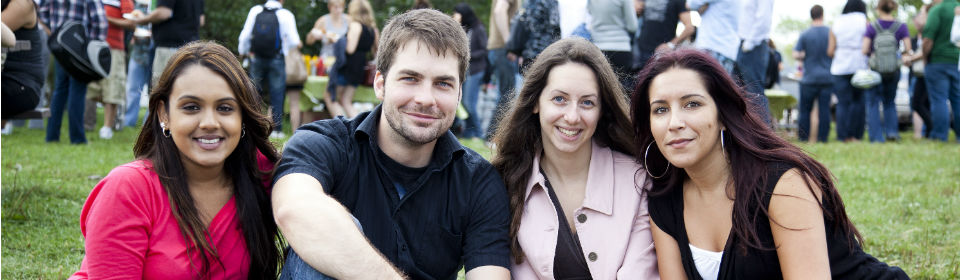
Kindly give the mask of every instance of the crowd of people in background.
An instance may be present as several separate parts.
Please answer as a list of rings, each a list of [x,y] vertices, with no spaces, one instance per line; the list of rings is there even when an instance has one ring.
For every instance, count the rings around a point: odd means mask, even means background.
[[[87,99],[103,103],[107,115],[99,136],[108,140],[118,125],[138,127],[138,113],[119,109],[137,106],[144,86],[150,87],[148,110],[133,149],[136,161],[116,167],[93,188],[79,216],[86,252],[74,279],[100,278],[315,279],[370,277],[376,279],[455,279],[462,268],[467,279],[650,279],[667,278],[718,279],[769,278],[910,279],[903,270],[877,260],[862,250],[863,238],[848,217],[835,181],[826,167],[778,134],[764,89],[780,64],[770,38],[773,0],[570,0],[492,0],[489,27],[484,26],[474,9],[463,2],[444,15],[425,0],[389,19],[380,31],[368,0],[328,0],[329,14],[317,19],[305,38],[308,45],[320,42],[322,55],[332,56],[324,102],[332,118],[299,125],[280,153],[269,138],[283,138],[283,105],[290,89],[288,59],[303,47],[292,10],[283,9],[284,0],[268,0],[249,9],[236,52],[198,37],[205,20],[203,0],[157,0],[155,6],[134,0],[3,0],[3,23],[18,39],[9,49],[3,75],[4,118],[35,107],[42,84],[43,28],[55,30],[70,20],[85,25],[88,39],[108,42],[111,74],[92,84],[72,76],[58,60],[46,140],[57,143],[64,110],[68,111],[70,142],[87,143],[83,121]],[[832,28],[825,26],[822,6],[811,7],[811,28],[800,36],[794,56],[802,61],[800,139],[809,140],[812,104],[820,106],[817,140],[827,142],[830,94],[837,94],[837,136],[841,141],[858,141],[868,128],[872,142],[898,139],[890,120],[891,93],[903,66],[921,63],[930,110],[928,137],[947,141],[951,101],[956,132],[960,132],[960,67],[956,43],[960,40],[960,8],[955,0],[944,0],[921,14],[926,18],[915,53],[903,23],[896,21],[894,0],[879,0],[874,23],[869,21],[865,2],[849,0]],[[478,102],[481,90],[499,88],[499,99],[489,127],[484,129]],[[381,103],[364,113],[354,109],[353,96],[362,85],[369,85]],[[491,140],[491,162],[461,143],[458,137]],[[458,136],[452,130],[461,103],[467,113]],[[710,25],[697,31],[690,20],[694,10]],[[123,44],[132,39],[129,60]]]

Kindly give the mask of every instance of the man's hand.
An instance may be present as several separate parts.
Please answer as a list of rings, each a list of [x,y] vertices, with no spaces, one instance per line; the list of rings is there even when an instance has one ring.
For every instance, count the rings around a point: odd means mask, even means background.
[[[709,3],[705,4],[704,4],[698,9],[698,13],[702,16],[705,14],[708,9],[709,5]]]
[[[744,53],[752,51],[756,46],[748,41],[749,40],[744,40],[741,45],[741,49]]]

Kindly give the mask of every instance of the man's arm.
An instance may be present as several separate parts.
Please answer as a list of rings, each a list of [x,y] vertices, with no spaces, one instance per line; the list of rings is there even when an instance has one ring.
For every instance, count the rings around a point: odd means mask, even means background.
[[[143,17],[135,19],[133,20],[139,25],[143,25],[162,22],[168,20],[172,16],[172,12],[171,8],[164,6],[160,6],[155,9],[149,14]],[[202,15],[201,17],[201,23],[202,21]]]
[[[503,42],[508,42],[510,34],[508,8],[509,10],[509,2],[506,0],[496,0],[493,11],[494,25],[490,28],[496,28],[503,40]]]
[[[950,39],[953,44],[958,46],[959,48],[960,46],[960,6],[959,6],[955,8],[954,13],[955,11],[955,16],[953,20]]]
[[[511,279],[510,271],[506,268],[498,266],[482,266],[469,270],[471,271],[466,272],[465,277],[467,280],[488,279]]]
[[[834,33],[833,34],[831,30],[829,33],[827,52],[827,56],[832,58],[834,55],[836,48],[836,39]]]
[[[339,279],[403,279],[402,274],[387,261],[366,239],[356,226],[347,210],[337,201],[325,193],[319,181],[309,175],[301,173],[293,173],[281,177],[275,184],[272,191],[272,203],[276,222],[286,240],[303,260],[321,273]]]

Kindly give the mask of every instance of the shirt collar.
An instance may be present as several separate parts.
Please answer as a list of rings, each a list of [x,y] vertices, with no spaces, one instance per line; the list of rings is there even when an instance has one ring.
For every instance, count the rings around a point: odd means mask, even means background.
[[[465,153],[465,149],[453,134],[449,130],[437,140],[431,160],[428,166],[428,170],[444,167],[453,160],[460,157]],[[368,140],[371,147],[378,147],[376,141],[379,121],[382,113],[382,104],[378,104],[373,110],[363,113],[357,115],[356,118],[363,118],[354,133],[354,137],[356,141]]]
[[[586,187],[586,192],[582,207],[589,208],[607,215],[612,215],[615,181],[613,151],[608,147],[602,147],[592,140],[592,149]],[[538,152],[533,161],[533,171],[527,184],[524,199],[527,200],[536,186],[545,192],[545,177],[539,170],[541,156]]]

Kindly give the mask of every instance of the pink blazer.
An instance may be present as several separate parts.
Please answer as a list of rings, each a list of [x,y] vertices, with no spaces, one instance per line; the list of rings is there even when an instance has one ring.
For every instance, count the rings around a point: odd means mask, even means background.
[[[632,157],[598,145],[593,142],[585,198],[582,206],[576,209],[574,223],[593,279],[659,279],[656,256],[650,229],[646,196],[640,192],[640,187],[650,188],[645,173]],[[526,202],[518,233],[518,241],[526,256],[522,264],[513,264],[511,272],[514,279],[553,279],[554,259],[559,221],[556,210],[545,187],[545,178],[540,172],[533,172],[526,189]],[[539,169],[539,155],[534,160],[534,171]]]

